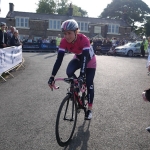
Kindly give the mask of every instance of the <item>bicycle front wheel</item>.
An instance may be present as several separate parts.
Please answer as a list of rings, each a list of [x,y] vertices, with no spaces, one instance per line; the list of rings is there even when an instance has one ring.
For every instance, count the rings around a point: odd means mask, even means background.
[[[73,98],[72,99],[70,95],[67,95],[63,100],[59,108],[56,120],[56,126],[55,131],[56,135],[56,139],[59,145],[63,147],[69,144],[70,141],[72,137],[76,126],[77,118],[77,105]]]

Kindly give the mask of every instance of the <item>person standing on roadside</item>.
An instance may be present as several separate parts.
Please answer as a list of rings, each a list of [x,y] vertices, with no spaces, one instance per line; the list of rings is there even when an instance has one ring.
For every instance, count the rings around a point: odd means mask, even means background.
[[[150,36],[148,39],[148,55],[147,66],[149,74],[150,74]]]
[[[60,34],[59,33],[57,38],[56,36],[56,44],[57,50],[58,50],[61,40],[62,39]]]
[[[1,26],[0,33],[0,48],[4,48],[7,47],[7,41],[8,39],[7,34],[5,30],[6,26],[6,23],[2,22],[1,21],[0,28]]]
[[[147,52],[148,48],[148,41],[145,37],[143,42],[144,48],[143,58],[144,56],[145,58],[145,53]]]
[[[12,26],[10,26],[8,32],[7,31],[8,41],[7,43],[9,47],[10,45],[10,41],[14,34],[14,30],[15,32],[16,28]]]
[[[23,44],[21,43],[18,35],[19,35],[19,34],[18,30],[15,30],[13,35],[11,39],[10,40],[10,46],[19,46]]]

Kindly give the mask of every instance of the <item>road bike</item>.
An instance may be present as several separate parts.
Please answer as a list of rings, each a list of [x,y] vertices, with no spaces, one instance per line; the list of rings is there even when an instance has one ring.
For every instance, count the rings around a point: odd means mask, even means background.
[[[82,110],[80,109],[84,110],[85,115],[86,115],[87,107],[88,104],[87,99],[87,91],[85,79],[81,84],[77,79],[71,78],[56,78],[53,87],[55,89],[59,89],[59,87],[56,87],[55,82],[58,81],[63,81],[69,84],[69,88],[67,89],[67,93],[65,97],[62,101],[58,110],[57,116],[56,119],[56,124],[55,129],[56,139],[58,143],[61,147],[67,146],[71,140],[75,130],[77,119],[77,114]]]

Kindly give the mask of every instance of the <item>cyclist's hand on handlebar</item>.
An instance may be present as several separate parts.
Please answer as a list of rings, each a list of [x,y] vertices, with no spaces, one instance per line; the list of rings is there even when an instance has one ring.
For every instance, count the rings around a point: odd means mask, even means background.
[[[52,91],[53,91],[54,78],[55,77],[50,77],[48,83],[48,84]]]
[[[85,80],[85,76],[84,75],[80,75],[78,78],[78,81],[80,84],[81,87],[82,85]]]

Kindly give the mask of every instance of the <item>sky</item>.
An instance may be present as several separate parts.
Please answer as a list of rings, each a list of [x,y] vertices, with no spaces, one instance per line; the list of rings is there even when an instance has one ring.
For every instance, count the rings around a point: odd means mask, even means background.
[[[39,0],[0,0],[0,7],[1,11],[0,16],[1,17],[5,18],[9,10],[9,3],[13,3],[14,5],[14,11],[31,12],[36,12],[37,5],[35,4],[37,4]],[[106,8],[108,4],[112,2],[112,0],[101,0],[103,1],[97,0],[70,0],[68,1],[73,3],[71,4],[77,5],[77,6],[82,8],[84,10],[88,12],[88,16],[90,17],[94,17],[97,18],[101,13]],[[150,0],[143,0],[143,2],[145,2],[149,7],[150,9]]]

